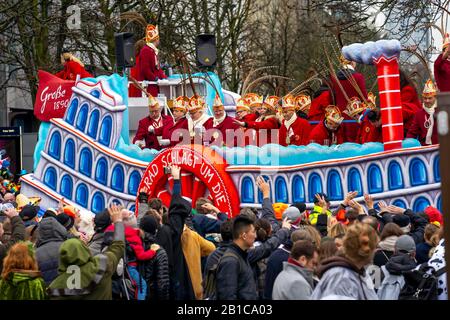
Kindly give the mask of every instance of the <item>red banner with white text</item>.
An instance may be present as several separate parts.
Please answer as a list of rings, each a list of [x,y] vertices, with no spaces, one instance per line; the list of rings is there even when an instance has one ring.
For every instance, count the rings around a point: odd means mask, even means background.
[[[34,113],[37,118],[42,121],[47,122],[52,118],[63,118],[72,94],[72,88],[75,84],[75,81],[63,80],[52,74],[41,70],[38,71],[39,84],[34,107]]]

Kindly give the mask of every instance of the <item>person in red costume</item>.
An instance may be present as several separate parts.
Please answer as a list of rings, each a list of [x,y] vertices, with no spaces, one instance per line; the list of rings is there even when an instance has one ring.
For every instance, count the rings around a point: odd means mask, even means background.
[[[190,117],[188,119],[188,128],[191,140],[192,143],[203,144],[203,139],[204,141],[206,131],[205,124],[208,120],[211,117],[204,112],[207,106],[204,97],[197,95],[193,95],[190,99],[188,107]]]
[[[422,109],[418,111],[415,115],[414,119],[410,128],[409,129],[406,137],[418,139],[422,145],[438,144],[438,138],[437,131],[435,123],[436,122],[437,102],[436,97],[437,91],[435,86],[431,80],[427,80],[424,90],[422,94],[423,100],[423,104]]]
[[[361,132],[360,130],[361,140],[361,144],[369,142],[378,142],[383,143],[382,132],[382,125],[381,114],[378,110],[374,110],[374,109],[369,111],[365,119],[368,123],[364,122],[361,126]]]
[[[305,119],[308,119],[308,115],[311,107],[311,98],[309,95],[301,94],[294,98],[296,107],[295,109],[297,117]]]
[[[308,113],[308,119],[311,121],[322,121],[325,117],[325,110],[328,106],[333,104],[332,94],[328,87],[323,87],[316,92],[315,97],[312,99],[311,106]]]
[[[250,109],[250,113],[248,115],[246,119],[246,121],[254,121],[260,116],[258,112],[259,108],[262,106],[263,102],[263,96],[253,93],[247,93],[243,98],[246,102]]]
[[[143,39],[139,39],[135,44],[135,66],[130,69],[130,76],[137,80],[139,77],[139,54],[141,50],[145,45],[145,40]],[[130,83],[129,86],[129,97],[142,97],[143,92],[137,87],[132,83]]]
[[[364,76],[362,74],[355,71],[356,62],[351,62],[347,60],[342,56],[340,58],[342,67],[336,75],[337,79],[332,75],[331,80],[332,88],[336,102],[336,105],[342,113],[345,110],[348,103],[348,99],[352,97],[357,97],[362,101],[366,101],[367,95]],[[358,124],[352,123],[343,123],[343,128],[346,142],[358,142],[357,133],[359,128]],[[344,120],[351,120],[351,118],[344,114]]]
[[[309,136],[311,129],[308,121],[302,118],[297,116],[296,111],[297,107],[296,98],[292,95],[289,94],[282,98],[282,114],[283,118],[282,124],[279,131],[279,141],[282,146],[295,145],[307,145],[309,142]]]
[[[166,120],[167,116],[161,114],[161,108],[157,99],[150,95],[149,98],[149,116],[144,118],[139,121],[138,128],[137,132],[133,140],[133,144],[137,145],[141,148],[148,148],[152,149],[161,150],[161,146],[158,140],[158,136],[154,133],[157,129],[163,126]]]
[[[438,89],[442,92],[450,92],[450,37],[447,32],[444,37],[443,50],[442,54],[439,55],[434,64],[434,74],[436,82]]]
[[[254,121],[254,114],[248,105],[248,101],[243,98],[239,98],[237,101],[236,110],[236,119],[245,122],[250,121]],[[252,129],[243,128],[239,126],[237,131],[235,131],[237,137],[236,146],[244,147],[244,146],[252,144],[252,137],[253,139]]]
[[[235,123],[233,118],[227,115],[225,111],[224,106],[219,96],[216,95],[213,106],[213,117],[209,119],[205,122],[204,126],[208,133],[207,136],[212,139],[209,139],[209,143],[220,147],[224,146],[232,147],[236,145],[235,131],[241,127]]]
[[[343,130],[341,126],[342,121],[344,120],[338,107],[330,105],[326,110],[325,119],[318,124],[314,128],[311,132],[309,138],[309,143],[315,143],[328,146],[336,144],[341,144],[345,142]]]
[[[413,83],[409,77],[401,70],[400,71],[400,81],[401,95],[401,99],[402,103],[405,103],[412,104],[416,107],[414,111],[415,114],[415,112],[420,110],[422,106],[421,102],[419,98],[415,87]]]
[[[278,107],[280,98],[277,96],[268,96],[263,103],[258,112],[260,116],[254,121],[242,121],[236,120],[234,121],[242,127],[256,130],[254,131],[258,147],[263,145],[273,143],[278,144],[278,136],[274,130],[279,128],[279,124],[275,114]]]
[[[55,74],[58,77],[64,80],[70,80],[75,81],[78,75],[80,75],[80,79],[90,77],[94,77],[90,73],[86,71],[82,62],[71,53],[65,49],[61,55],[61,62],[64,66],[63,70]]]
[[[136,80],[141,81],[147,80],[148,81],[155,81],[167,78],[164,72],[160,67],[158,59],[158,55],[159,35],[157,26],[152,25],[148,25],[146,31],[145,46],[140,50],[139,57],[138,71]],[[150,85],[146,88],[148,93],[155,97],[159,94],[159,90],[157,85]]]
[[[167,117],[162,126],[155,130],[155,134],[163,137],[160,141],[160,145],[167,147],[172,147],[178,144],[190,144],[190,137],[188,133],[188,122],[186,118],[186,114],[188,109],[189,102],[189,98],[185,96],[181,96],[176,98],[172,110],[173,117]]]

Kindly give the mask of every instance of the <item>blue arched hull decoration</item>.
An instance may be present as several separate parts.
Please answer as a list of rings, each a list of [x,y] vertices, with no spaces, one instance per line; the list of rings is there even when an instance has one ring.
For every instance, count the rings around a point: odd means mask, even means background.
[[[100,158],[97,162],[95,174],[95,180],[100,183],[104,185],[107,185],[108,167],[107,162],[105,158]]]
[[[133,172],[132,172],[129,179],[128,192],[131,195],[137,195],[137,193],[140,181],[141,181],[141,176],[139,172],[135,171]]]
[[[413,210],[414,212],[418,212],[423,211],[426,207],[430,206],[430,202],[424,197],[420,197],[416,199],[413,206]]]
[[[64,164],[68,166],[73,169],[75,168],[75,144],[73,140],[74,139],[68,139],[66,143],[65,142],[64,157]]]
[[[60,160],[61,150],[61,134],[57,131],[56,131],[52,134],[49,145],[48,154],[52,157],[58,160]]]
[[[91,177],[92,169],[92,154],[90,150],[86,148],[85,148],[81,150],[80,156],[79,171],[83,174],[89,177]]]
[[[116,191],[123,192],[124,190],[124,181],[125,183],[124,176],[124,171],[122,166],[120,165],[116,165],[113,170],[111,180],[111,188]]]
[[[74,124],[75,116],[76,115],[79,102],[80,101],[76,98],[74,98],[71,102],[68,109],[66,119],[67,122],[72,125]]]
[[[352,168],[349,172],[348,177],[348,191],[355,191],[359,192],[357,196],[362,196],[364,191],[363,188],[362,183],[361,176],[359,172],[356,168]]]
[[[295,176],[292,183],[292,189],[293,201],[294,203],[299,202],[304,202],[306,201],[305,190],[303,179],[299,176]]]
[[[288,190],[286,182],[283,177],[278,177],[275,182],[275,201],[277,202],[288,203]]]
[[[263,197],[262,192],[258,190],[258,200],[261,205],[263,202]],[[270,180],[267,176],[263,176],[263,178],[264,178],[266,182],[268,182],[270,186],[270,190],[272,190],[272,186],[270,182]],[[270,195],[270,199],[272,202],[272,195]]]
[[[86,185],[82,183],[77,187],[75,197],[75,202],[83,207],[87,208],[88,200],[88,189]]]
[[[98,130],[100,114],[98,110],[94,110],[90,116],[89,121],[88,129],[87,133],[91,138],[96,139]]]
[[[344,196],[343,195],[343,191],[341,179],[339,173],[335,170],[331,170],[328,175],[327,184],[327,196],[328,196],[330,200],[342,200]]]
[[[391,190],[395,190],[404,188],[404,185],[402,171],[400,166],[397,161],[392,161],[389,166],[388,169],[388,181],[389,189]]]
[[[53,167],[49,167],[45,172],[44,177],[44,184],[52,189],[56,191],[57,187],[57,175],[56,171]]]
[[[409,172],[411,180],[411,185],[413,186],[424,185],[428,183],[428,180],[427,173],[425,165],[422,160],[416,158],[412,160],[409,168]]]
[[[93,195],[92,199],[92,203],[91,206],[92,210],[95,214],[99,213],[105,209],[105,200],[103,194],[99,193],[101,192],[97,192]]]
[[[102,144],[109,147],[111,137],[112,127],[112,119],[110,116],[106,116],[103,120],[101,125],[99,141]]]
[[[383,192],[383,187],[381,170],[380,169],[377,165],[374,164],[370,165],[370,166],[368,170],[368,184],[369,192],[370,194]]]
[[[241,201],[244,203],[254,203],[254,185],[250,177],[244,177],[241,186]]]
[[[83,104],[81,107],[77,117],[76,124],[76,128],[83,132],[85,131],[86,126],[87,122],[88,110],[88,106],[87,104]]]
[[[407,209],[407,205],[406,204],[403,200],[399,199],[398,199],[394,201],[393,200],[393,205],[406,209]]]
[[[60,194],[66,198],[67,199],[72,200],[73,186],[73,182],[72,178],[68,175],[64,175],[62,179],[61,178]]]
[[[435,182],[441,182],[440,167],[440,157],[441,156],[437,155],[434,160],[433,165],[433,169]]]
[[[310,202],[314,202],[316,193],[322,193],[323,190],[322,185],[321,179],[319,175],[315,173],[314,173],[310,175],[308,185],[309,196],[309,200]]]

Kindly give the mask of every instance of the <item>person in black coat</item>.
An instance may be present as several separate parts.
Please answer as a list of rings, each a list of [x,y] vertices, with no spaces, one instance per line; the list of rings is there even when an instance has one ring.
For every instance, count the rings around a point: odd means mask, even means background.
[[[213,205],[210,200],[203,198],[199,198],[196,203],[196,209],[197,213],[192,218],[193,226],[195,231],[204,238],[205,238],[207,234],[214,233],[219,233],[221,224],[228,219],[228,214],[220,212],[220,210]]]
[[[252,247],[256,237],[256,232],[253,219],[243,216],[237,216],[233,221],[233,242],[229,247],[221,258],[217,269],[216,288],[217,300],[256,300],[258,297],[256,283],[253,271],[248,260],[248,256],[247,251]]]
[[[39,238],[36,244],[36,259],[46,285],[48,285],[58,276],[59,256],[60,258],[59,249],[63,242],[68,239],[68,232],[55,218],[49,217],[41,220],[38,227]]]
[[[171,201],[169,209],[169,220],[172,238],[172,250],[174,267],[171,276],[173,283],[171,290],[175,300],[195,300],[195,296],[187,265],[183,253],[181,241],[181,237],[184,229],[185,221],[192,209],[190,203],[186,200],[182,198],[181,194],[180,167],[173,165],[170,166],[174,182]]]
[[[162,248],[157,250],[156,255],[153,259],[145,261],[144,266],[143,277],[147,283],[147,296],[146,300],[169,300],[169,291],[170,285],[169,270],[168,257],[166,251]],[[144,216],[140,221],[139,227],[144,233],[144,237],[143,242],[145,250],[149,250],[152,245],[156,243],[156,238],[158,223],[156,219],[152,216]]]

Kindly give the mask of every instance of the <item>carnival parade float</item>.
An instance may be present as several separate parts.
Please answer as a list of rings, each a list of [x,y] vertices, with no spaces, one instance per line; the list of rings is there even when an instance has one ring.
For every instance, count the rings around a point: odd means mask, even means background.
[[[346,192],[358,191],[357,201],[362,201],[365,193],[371,194],[375,200],[384,200],[389,204],[420,211],[431,204],[441,210],[441,201],[438,145],[423,146],[415,139],[403,140],[403,129],[400,96],[398,61],[400,43],[395,40],[383,40],[364,44],[355,44],[342,48],[345,58],[360,63],[375,64],[377,69],[380,107],[383,125],[383,143],[368,143],[364,144],[346,143],[340,145],[324,146],[313,143],[306,146],[284,146],[269,144],[261,147],[251,146],[232,148],[200,145],[180,145],[160,151],[140,148],[130,143],[128,96],[128,79],[117,74],[79,80],[75,83],[63,117],[55,118],[41,124],[38,143],[35,150],[34,173],[23,176],[21,190],[25,195],[42,197],[41,207],[55,207],[62,197],[66,203],[96,214],[115,201],[131,210],[135,210],[137,194],[144,189],[151,197],[161,198],[166,206],[170,204],[171,181],[164,168],[173,163],[182,167],[182,195],[193,202],[200,197],[210,197],[218,208],[232,216],[239,213],[240,208],[247,206],[259,208],[262,202],[262,195],[256,186],[256,177],[262,175],[271,183],[271,201],[285,203],[304,202],[311,208],[316,193],[323,192],[328,195],[332,206],[336,206],[343,200]],[[206,83],[206,100],[210,105],[214,97],[214,89]],[[223,94],[217,76],[211,73],[216,89]]]

